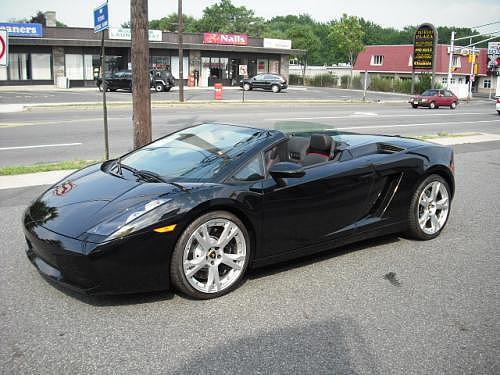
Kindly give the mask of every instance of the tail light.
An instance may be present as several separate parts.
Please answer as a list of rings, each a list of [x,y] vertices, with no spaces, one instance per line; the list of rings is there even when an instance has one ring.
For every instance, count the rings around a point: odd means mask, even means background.
[[[496,101],[497,104],[500,104],[500,98],[497,98]]]

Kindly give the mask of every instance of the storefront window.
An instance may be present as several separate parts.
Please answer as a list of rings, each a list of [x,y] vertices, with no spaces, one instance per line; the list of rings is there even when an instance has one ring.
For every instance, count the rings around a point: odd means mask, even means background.
[[[32,80],[48,80],[52,79],[51,68],[51,54],[31,54],[32,76]]]
[[[257,62],[257,73],[259,74],[268,72],[268,60],[266,59],[258,59]]]
[[[172,56],[171,59],[171,71],[174,78],[178,79],[179,77],[179,57],[177,56]],[[187,56],[185,56],[183,60],[183,77],[185,80],[188,76],[189,72],[189,60]]]
[[[9,74],[11,80],[26,80],[31,79],[30,72],[29,55],[25,53],[10,53],[9,56]]]
[[[0,80],[7,80],[7,67],[5,66],[0,66]]]
[[[83,63],[84,63],[83,55],[79,54],[65,54],[65,69],[66,75],[69,79],[78,80],[83,80],[84,67]]]
[[[159,70],[163,70],[170,69],[171,62],[170,60],[170,56],[150,56],[150,66],[155,69]]]
[[[269,60],[269,71],[270,73],[279,74],[279,60]]]

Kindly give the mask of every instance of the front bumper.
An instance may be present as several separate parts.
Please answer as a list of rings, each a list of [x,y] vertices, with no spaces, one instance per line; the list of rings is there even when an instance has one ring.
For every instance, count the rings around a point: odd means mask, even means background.
[[[169,289],[170,285],[169,267],[171,252],[175,243],[172,236],[165,235],[149,232],[101,244],[95,244],[60,235],[41,226],[29,227],[25,226],[24,230],[27,244],[27,256],[40,273],[45,277],[63,286],[78,292],[88,294],[117,294],[164,290]]]

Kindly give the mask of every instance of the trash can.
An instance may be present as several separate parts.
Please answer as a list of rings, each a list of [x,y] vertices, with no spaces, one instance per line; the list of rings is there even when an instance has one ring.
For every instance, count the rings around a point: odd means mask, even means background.
[[[215,100],[222,100],[223,96],[223,87],[222,83],[216,83],[214,86],[214,92]]]

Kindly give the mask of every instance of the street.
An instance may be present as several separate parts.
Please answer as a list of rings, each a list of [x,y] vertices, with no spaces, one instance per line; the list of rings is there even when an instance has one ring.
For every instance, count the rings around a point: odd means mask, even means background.
[[[220,103],[173,105],[153,108],[152,120],[154,139],[180,128],[205,121],[253,125],[259,127],[276,127],[281,122],[299,121],[304,122],[321,123],[340,130],[368,133],[378,133],[412,135],[435,134],[439,132],[452,133],[475,132],[494,133],[499,134],[500,117],[496,113],[493,102],[480,99],[470,103],[461,103],[456,110],[445,108],[430,110],[425,108],[413,109],[401,100],[397,103],[373,103],[359,104],[291,102],[283,103],[268,102],[260,103]],[[22,112],[0,114],[0,166],[20,165],[78,159],[99,160],[104,154],[102,109],[96,106],[87,108],[75,108],[71,107],[35,108]],[[110,144],[111,158],[132,150],[132,115],[130,106],[109,108]]]
[[[441,235],[433,241],[420,242],[394,236],[364,242],[295,261],[250,272],[248,279],[239,289],[221,298],[207,301],[193,301],[170,292],[98,298],[84,297],[53,286],[41,278],[24,254],[25,245],[20,223],[23,210],[45,187],[0,190],[0,234],[2,262],[0,277],[0,358],[3,373],[152,373],[211,374],[282,373],[401,374],[416,373],[439,374],[494,374],[500,372],[499,325],[500,308],[498,302],[500,263],[498,252],[498,237],[500,201],[500,142],[488,142],[483,144],[455,146],[455,157],[457,189],[448,225]],[[62,125],[20,127],[40,134],[40,129],[61,129]],[[387,118],[383,122],[399,123],[408,121],[403,118]],[[483,119],[497,119],[485,112]],[[480,126],[491,131],[494,126],[484,124]],[[439,117],[432,122],[443,122],[447,119]],[[373,124],[372,118],[362,124]],[[345,118],[343,126],[351,123]]]

